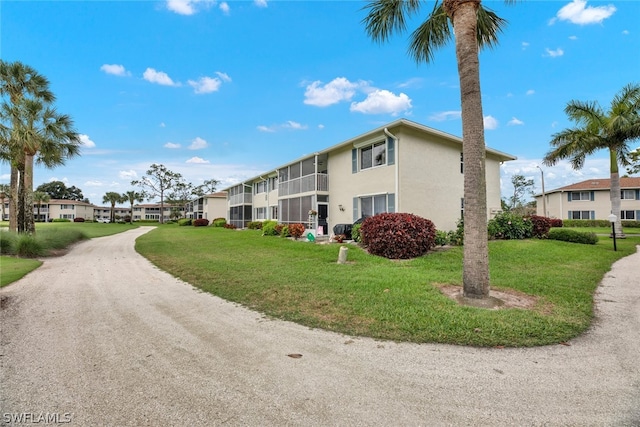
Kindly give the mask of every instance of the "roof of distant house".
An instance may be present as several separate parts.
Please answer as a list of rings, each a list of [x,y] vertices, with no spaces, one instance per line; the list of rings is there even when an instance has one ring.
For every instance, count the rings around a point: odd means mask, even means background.
[[[610,190],[610,178],[604,178],[602,179],[591,179],[576,183],[556,189],[545,192],[548,193],[561,192],[568,191],[593,190]],[[620,177],[620,185],[621,189],[635,189],[640,188],[640,177]],[[537,196],[541,194],[536,194]]]

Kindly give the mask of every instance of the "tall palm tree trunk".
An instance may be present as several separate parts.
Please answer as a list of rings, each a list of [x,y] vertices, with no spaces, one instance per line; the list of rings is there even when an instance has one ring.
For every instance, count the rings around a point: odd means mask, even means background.
[[[33,168],[34,158],[33,154],[25,152],[25,162],[23,182],[24,192],[24,230],[26,233],[33,234],[35,233],[35,227],[33,207],[34,202],[33,197]]]
[[[617,238],[625,238],[625,236],[622,228],[621,215],[621,192],[618,163],[615,150],[610,150],[610,197],[612,212],[616,217],[615,226],[615,233]]]
[[[24,184],[23,179],[25,171],[24,164],[19,164],[17,167],[19,175],[18,184],[17,209],[17,232],[21,233],[25,232],[25,201],[26,197]]]
[[[18,230],[17,220],[18,216],[18,206],[19,188],[18,184],[19,180],[19,172],[17,167],[12,163],[11,166],[10,187],[9,208],[9,230],[13,232],[17,232]]]
[[[464,223],[463,296],[470,298],[487,298],[489,294],[489,270],[486,198],[485,150],[483,116],[480,85],[477,33],[477,10],[480,4],[480,0],[445,0],[443,4],[453,23],[460,84],[463,136],[464,174]]]

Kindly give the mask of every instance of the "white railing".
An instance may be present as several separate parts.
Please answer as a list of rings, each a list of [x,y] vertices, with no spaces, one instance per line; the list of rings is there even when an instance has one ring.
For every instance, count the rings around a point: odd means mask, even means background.
[[[318,191],[328,191],[328,174],[312,174],[306,176],[279,183],[278,192],[278,197],[302,193]]]

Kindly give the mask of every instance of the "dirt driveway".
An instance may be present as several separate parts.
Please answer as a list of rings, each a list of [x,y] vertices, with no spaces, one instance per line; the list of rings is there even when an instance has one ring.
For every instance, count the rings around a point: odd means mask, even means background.
[[[273,320],[201,292],[152,266],[133,250],[134,239],[150,230],[149,226],[81,243],[63,257],[47,259],[42,267],[0,291],[0,425],[44,425],[44,419],[80,426],[441,426],[501,426],[640,426],[640,252],[617,262],[604,279],[597,296],[598,318],[590,332],[568,344],[529,349],[483,349],[442,345],[399,344],[345,336]]]

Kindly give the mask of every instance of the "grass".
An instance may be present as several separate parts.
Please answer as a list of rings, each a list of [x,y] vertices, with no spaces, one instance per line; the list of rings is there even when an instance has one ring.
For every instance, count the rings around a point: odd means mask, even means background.
[[[262,237],[257,230],[236,231],[210,227],[186,227],[164,226],[137,239],[136,249],[160,268],[206,291],[274,317],[352,335],[360,335],[393,341],[433,342],[481,346],[537,346],[567,341],[585,331],[590,325],[593,315],[593,294],[603,276],[617,259],[635,252],[635,245],[640,244],[640,238],[632,237],[618,242],[618,251],[614,252],[609,238],[602,238],[597,245],[582,245],[548,240],[490,241],[490,261],[492,289],[510,289],[538,297],[538,303],[532,310],[514,309],[490,310],[461,306],[442,294],[437,287],[441,285],[462,285],[462,248],[457,247],[409,261],[394,261],[372,256],[354,245],[349,246],[348,265],[336,264],[340,245],[323,245],[292,241],[276,237]]]
[[[26,274],[42,265],[42,261],[31,259],[24,259],[6,256],[0,256],[0,288],[20,279],[26,275]]]

